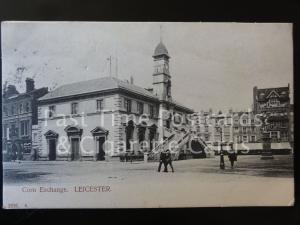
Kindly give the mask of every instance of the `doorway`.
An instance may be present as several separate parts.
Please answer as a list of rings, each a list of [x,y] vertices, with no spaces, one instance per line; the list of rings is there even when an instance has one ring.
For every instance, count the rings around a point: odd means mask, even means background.
[[[54,139],[50,139],[48,140],[49,146],[49,160],[54,161],[52,160],[56,160],[56,140]]]
[[[128,124],[125,129],[126,135],[126,150],[131,150],[131,143],[130,143],[133,137],[134,125],[132,120],[131,119],[128,123]]]
[[[97,138],[98,146],[98,151],[97,160],[101,160],[99,161],[103,160],[101,161],[105,160],[105,153],[104,149],[105,137],[99,137]]]
[[[79,149],[80,151],[79,144],[79,138],[71,138],[71,160],[79,160],[80,158],[80,153]]]

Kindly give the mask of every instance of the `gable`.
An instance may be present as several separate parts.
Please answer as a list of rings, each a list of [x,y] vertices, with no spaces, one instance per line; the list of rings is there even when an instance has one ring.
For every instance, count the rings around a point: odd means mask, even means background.
[[[267,95],[266,99],[267,97],[268,99],[271,98],[277,98],[281,96],[274,90],[273,90]]]

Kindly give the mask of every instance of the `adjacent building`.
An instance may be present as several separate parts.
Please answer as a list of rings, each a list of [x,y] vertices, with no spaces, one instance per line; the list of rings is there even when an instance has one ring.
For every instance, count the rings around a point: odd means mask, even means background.
[[[38,125],[33,133],[36,138],[35,145],[40,159],[51,160],[104,160],[111,156],[115,156],[122,152],[132,150],[130,154],[140,154],[142,150],[152,150],[158,142],[166,139],[176,132],[185,132],[190,129],[187,115],[193,113],[193,110],[173,100],[171,93],[171,76],[169,70],[169,54],[164,44],[160,42],[155,49],[153,57],[154,61],[153,83],[152,88],[145,89],[134,84],[132,78],[130,82],[111,77],[106,77],[63,85],[52,91],[39,99],[38,116]],[[174,117],[180,122],[180,126],[176,126],[173,122]]]
[[[217,145],[221,142],[228,143],[253,143],[260,142],[260,128],[258,119],[252,111],[244,111],[234,112],[230,110],[226,113],[219,112],[215,113],[211,110],[207,112],[203,111],[199,113],[194,113],[194,117],[195,121],[197,134],[207,143],[213,145]]]
[[[34,158],[34,153],[32,147],[32,126],[37,125],[38,123],[38,119],[37,112],[38,108],[37,103],[37,99],[48,93],[48,88],[45,87],[36,89],[34,84],[34,80],[30,78],[26,78],[26,93],[19,93],[14,85],[9,85],[6,87],[4,87],[2,99],[2,144],[3,154],[4,160],[26,160]]]
[[[262,149],[262,129],[266,129],[270,136],[271,146],[274,151],[283,152],[289,152],[294,141],[294,117],[293,106],[290,102],[289,93],[289,84],[287,87],[269,88],[259,89],[254,86],[253,93],[253,111],[246,111],[234,112],[230,109],[228,113],[223,113],[220,111],[214,114],[212,110],[206,112],[202,111],[198,113],[194,113],[193,117],[195,121],[195,130],[198,136],[213,146],[219,146],[221,142],[226,144],[233,143],[238,150],[247,149],[247,148],[252,152],[260,152]],[[267,122],[266,127],[263,128],[261,123],[262,115],[267,115]]]
[[[257,87],[254,87],[253,92],[253,102],[254,110],[253,108],[255,114],[265,114],[268,116],[267,125],[267,131],[269,132],[270,136],[272,142],[289,142],[291,137],[290,122],[290,109],[291,109],[289,96],[290,90],[289,91],[289,84],[287,87],[267,88],[258,89]]]

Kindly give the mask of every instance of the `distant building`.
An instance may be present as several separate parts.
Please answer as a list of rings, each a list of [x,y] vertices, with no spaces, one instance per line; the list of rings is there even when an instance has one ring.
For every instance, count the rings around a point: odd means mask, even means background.
[[[39,99],[39,118],[38,128],[34,131],[37,138],[36,144],[41,159],[52,160],[104,160],[111,156],[115,156],[122,152],[126,152],[130,150],[130,154],[139,155],[143,149],[148,148],[149,151],[155,147],[153,141],[165,140],[176,132],[181,133],[189,129],[188,121],[186,116],[194,111],[173,100],[171,94],[171,76],[169,70],[169,54],[164,44],[160,42],[155,49],[153,57],[154,63],[153,83],[152,88],[146,89],[133,84],[133,79],[129,82],[118,79],[114,77],[106,77],[69,84],[61,86]],[[181,127],[175,127],[171,120],[174,114],[180,114],[183,119]],[[149,146],[145,146],[141,143],[145,141],[149,142]],[[142,120],[145,115],[148,117],[147,121]],[[106,144],[110,142],[113,146]]]
[[[270,134],[271,142],[286,142],[290,141],[291,136],[290,131],[290,109],[291,109],[289,96],[290,90],[289,91],[289,84],[287,87],[267,88],[259,89],[256,87],[254,87],[253,92],[253,102],[254,110],[253,108],[255,114],[259,114],[264,113],[268,115],[268,121],[267,130]]]
[[[289,140],[292,147],[293,149],[294,147],[294,104],[290,104],[289,119],[289,132],[290,130],[289,139],[291,140]]]
[[[30,159],[34,155],[32,151],[32,126],[38,124],[37,111],[37,99],[48,93],[48,88],[44,87],[44,88],[35,89],[34,84],[34,80],[30,78],[26,78],[26,93],[19,93],[14,85],[9,85],[6,87],[4,87],[2,99],[2,140],[3,152],[4,160],[17,159]]]
[[[213,113],[212,111],[206,112],[202,111],[199,113],[194,113],[196,128],[198,134],[204,141],[213,145],[218,145],[221,141],[221,133],[222,135],[222,143],[255,143],[260,142],[260,128],[253,112],[246,111],[234,112],[231,110],[227,113],[222,113],[221,111],[217,113]]]
[[[294,139],[294,114],[293,105],[290,104],[289,91],[289,86],[285,87],[259,89],[254,86],[253,93],[253,111],[246,111],[234,112],[230,109],[228,113],[219,112],[214,114],[211,110],[207,112],[194,113],[195,124],[194,129],[199,136],[208,143],[214,146],[217,146],[221,143],[233,143],[239,145],[238,149],[244,147],[238,144],[245,144],[252,150],[261,150],[262,146],[254,143],[262,143],[261,134],[261,115],[266,114],[268,119],[266,128],[270,135],[272,144],[271,147],[278,151],[285,150],[290,150],[289,142],[293,147]]]

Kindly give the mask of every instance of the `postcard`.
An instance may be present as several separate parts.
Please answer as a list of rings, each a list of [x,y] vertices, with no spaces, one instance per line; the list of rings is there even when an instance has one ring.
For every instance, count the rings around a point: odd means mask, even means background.
[[[3,209],[32,208],[148,208],[252,206],[292,206],[294,202],[294,141],[293,26],[288,23],[213,23],[189,22],[46,22],[5,21],[1,23],[2,97]]]

